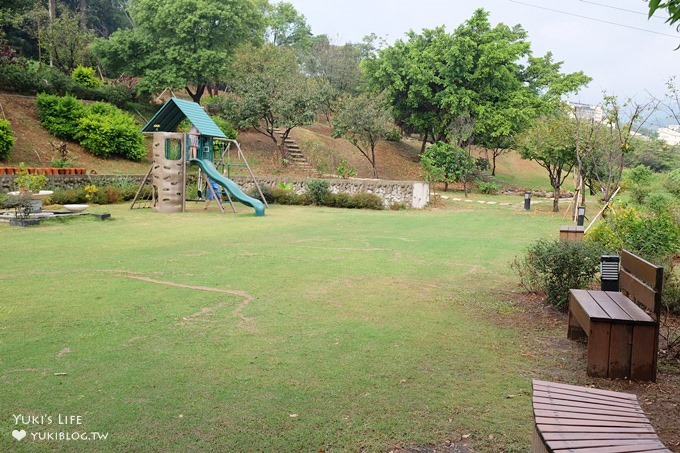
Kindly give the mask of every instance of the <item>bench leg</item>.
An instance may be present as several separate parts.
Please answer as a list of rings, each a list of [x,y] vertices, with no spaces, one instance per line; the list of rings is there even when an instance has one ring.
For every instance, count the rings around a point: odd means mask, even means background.
[[[590,331],[588,337],[587,360],[587,375],[594,377],[609,377],[609,350],[611,334],[611,324],[591,320],[590,327]]]
[[[657,343],[658,340],[656,326],[649,326],[635,325],[633,329],[633,336],[631,358],[631,379],[638,381],[656,381]]]
[[[586,334],[580,326],[573,314],[571,310],[569,310],[568,317],[568,339],[574,340],[578,340],[586,338]]]
[[[631,376],[631,346],[633,342],[633,326],[622,324],[612,324],[611,329],[609,359],[609,369],[608,378],[627,378]]]

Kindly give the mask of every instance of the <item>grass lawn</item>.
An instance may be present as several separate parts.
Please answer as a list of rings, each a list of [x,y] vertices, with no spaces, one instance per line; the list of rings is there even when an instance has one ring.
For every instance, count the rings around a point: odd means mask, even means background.
[[[516,279],[509,267],[510,261],[538,237],[558,237],[558,227],[569,219],[540,210],[524,213],[519,196],[512,206],[447,201],[444,207],[421,211],[362,211],[325,208],[273,206],[262,219],[240,204],[238,215],[201,210],[198,205],[185,214],[160,214],[145,210],[129,211],[125,205],[95,208],[101,212],[112,212],[112,221],[85,220],[46,223],[36,228],[13,228],[1,223],[3,271],[0,275],[0,451],[72,450],[77,451],[389,451],[397,446],[438,445],[466,434],[479,450],[527,451],[531,432],[530,381],[535,360],[522,355],[523,334],[502,323]],[[106,441],[38,441],[32,436],[60,432],[108,432]],[[25,429],[28,437],[18,442],[9,435],[15,429]],[[74,425],[59,425],[59,416],[79,416]]]

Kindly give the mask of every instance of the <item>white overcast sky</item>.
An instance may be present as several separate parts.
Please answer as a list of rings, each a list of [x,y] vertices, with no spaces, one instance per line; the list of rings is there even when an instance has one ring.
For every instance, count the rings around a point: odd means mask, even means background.
[[[647,19],[647,3],[642,0],[565,0],[557,1],[535,0],[480,0],[476,1],[444,0],[286,0],[305,16],[315,35],[327,34],[333,43],[358,42],[369,33],[374,33],[391,44],[398,39],[405,39],[405,33],[410,30],[418,31],[443,25],[450,32],[470,17],[476,8],[483,8],[489,12],[492,26],[500,22],[510,25],[520,24],[527,30],[534,55],[542,55],[552,50],[556,61],[563,61],[563,72],[583,71],[593,79],[589,86],[570,100],[592,104],[600,103],[604,89],[609,94],[642,102],[650,97],[648,92],[660,97],[665,91],[665,82],[674,74],[680,83],[680,50],[674,50],[680,43],[680,32],[665,22],[666,16],[660,13],[652,19]]]

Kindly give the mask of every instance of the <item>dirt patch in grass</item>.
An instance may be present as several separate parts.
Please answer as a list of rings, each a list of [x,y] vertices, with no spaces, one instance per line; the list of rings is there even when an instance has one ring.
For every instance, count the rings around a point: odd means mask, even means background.
[[[636,394],[643,409],[663,443],[673,451],[680,452],[680,361],[665,354],[663,340],[660,348],[658,374],[656,383],[604,379],[588,377],[586,373],[586,343],[567,340],[567,315],[543,303],[542,298],[536,295],[521,293],[510,293],[504,295],[505,300],[510,299],[515,309],[509,314],[505,313],[497,315],[497,323],[508,325],[524,333],[523,349],[522,354],[536,363],[532,376],[533,378]],[[676,329],[680,325],[680,317],[674,316],[668,320]]]

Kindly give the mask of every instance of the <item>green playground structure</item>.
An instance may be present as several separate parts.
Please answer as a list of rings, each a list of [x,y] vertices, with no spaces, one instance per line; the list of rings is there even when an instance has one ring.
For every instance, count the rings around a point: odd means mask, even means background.
[[[186,211],[187,173],[188,165],[195,164],[200,168],[198,177],[199,193],[201,181],[205,178],[210,178],[223,188],[234,213],[233,199],[253,208],[256,216],[264,216],[266,200],[258,183],[237,141],[229,139],[224,134],[199,104],[171,97],[144,127],[142,132],[153,136],[153,163],[141,184],[131,205],[131,209],[138,207],[149,207],[158,212],[182,212]],[[244,193],[240,186],[228,177],[231,166],[245,167],[253,181],[261,200],[252,197]],[[178,126],[186,117],[196,131],[189,133],[176,132]],[[240,163],[233,164],[230,160],[230,151],[233,145]],[[217,202],[220,209],[224,212],[222,203],[218,196]],[[144,186],[150,186],[151,190],[144,190]],[[196,148],[192,150],[192,139]]]

